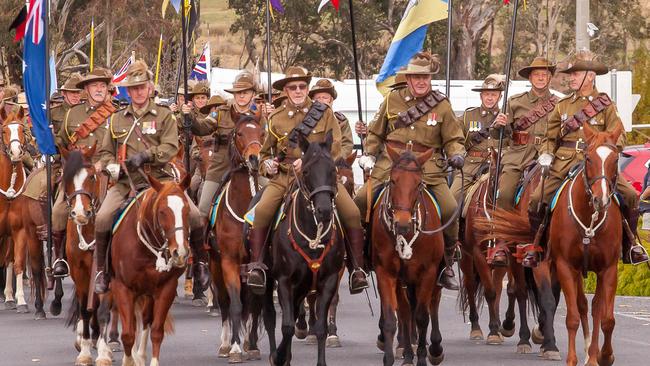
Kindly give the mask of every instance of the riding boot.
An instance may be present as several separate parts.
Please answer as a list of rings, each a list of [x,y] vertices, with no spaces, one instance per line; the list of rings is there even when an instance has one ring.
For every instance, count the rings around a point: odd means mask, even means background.
[[[247,267],[248,269],[248,275],[247,284],[250,290],[255,294],[261,295],[266,291],[266,275],[265,270],[269,269],[261,261],[262,254],[265,248],[266,240],[268,232],[268,227],[262,227],[260,228],[251,228],[249,235],[250,261]]]
[[[455,274],[452,267],[454,262],[455,257],[457,248],[456,241],[449,238],[445,234],[444,239],[444,255],[445,267],[441,271],[438,278],[437,284],[449,290],[458,291],[459,289],[459,285],[455,277]]]
[[[533,244],[526,245],[529,249],[526,250],[522,263],[523,266],[529,268],[536,268],[541,260],[541,251],[538,249],[541,238],[544,234],[545,226],[542,225],[546,211],[546,204],[543,204],[538,211],[529,206],[528,214],[529,222],[534,238],[535,238]]]
[[[64,244],[66,231],[65,230],[61,231],[53,231],[52,234],[53,245],[56,258],[53,264],[52,273],[55,278],[63,278],[69,276],[69,266],[66,260],[65,255],[65,246]]]
[[[648,262],[649,258],[646,250],[637,240],[637,230],[639,214],[639,210],[636,208],[630,209],[625,207],[622,209],[625,220],[623,224],[624,230],[622,245],[622,260],[624,264],[631,264],[636,265],[641,263]]]
[[[190,230],[190,237],[189,242],[193,257],[193,278],[200,287],[200,292],[202,293],[209,287],[210,281],[210,274],[208,264],[208,254],[204,247],[204,229],[201,228]]]
[[[108,290],[109,280],[105,270],[106,258],[108,243],[110,236],[110,231],[104,232],[95,232],[95,242],[94,259],[96,263],[97,271],[95,282],[95,293],[100,294],[105,294]]]
[[[369,287],[366,272],[362,269],[363,259],[364,233],[362,228],[355,228],[346,230],[347,238],[349,245],[346,245],[348,257],[351,261],[352,267],[354,268],[349,277],[349,289],[351,294],[357,294]]]

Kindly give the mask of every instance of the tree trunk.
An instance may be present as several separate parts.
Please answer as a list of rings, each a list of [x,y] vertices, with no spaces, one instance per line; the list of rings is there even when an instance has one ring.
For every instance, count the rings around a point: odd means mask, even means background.
[[[111,0],[106,0],[106,5],[107,17],[106,21],[107,25],[106,32],[106,59],[105,63],[106,67],[110,68],[112,64],[111,60],[112,58],[112,51],[114,34],[113,29],[114,29],[113,24],[113,20],[111,8]]]
[[[453,47],[456,49],[452,53],[451,70],[451,74],[457,80],[468,80],[473,79],[474,72],[473,67],[476,62],[476,47],[469,33],[464,29],[459,34],[459,38],[453,41]]]

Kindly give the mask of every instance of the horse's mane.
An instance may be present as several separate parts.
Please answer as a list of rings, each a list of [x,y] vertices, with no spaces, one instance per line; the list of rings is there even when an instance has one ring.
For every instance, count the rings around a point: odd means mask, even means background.
[[[346,159],[342,157],[340,157],[335,161],[335,165],[337,168],[341,168],[352,169],[352,165],[348,164]]]
[[[408,150],[404,150],[400,155],[399,158],[392,162],[392,168],[394,168],[401,165],[403,162],[408,163],[412,162],[419,166],[420,165],[417,160],[417,158],[412,152]]]
[[[84,157],[82,151],[78,150],[74,150],[70,152],[65,160],[65,163],[63,169],[63,183],[66,184],[72,181],[76,175],[84,166]]]

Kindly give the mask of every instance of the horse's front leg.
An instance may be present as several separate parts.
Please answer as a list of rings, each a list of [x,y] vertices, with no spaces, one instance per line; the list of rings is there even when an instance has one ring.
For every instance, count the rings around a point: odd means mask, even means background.
[[[45,319],[46,315],[44,309],[44,302],[46,291],[44,261],[41,243],[36,236],[35,233],[30,233],[27,235],[29,255],[32,281],[34,287],[33,291],[35,295],[35,300],[34,304],[35,310],[35,319],[40,320]]]
[[[396,316],[397,308],[397,280],[380,265],[376,267],[378,287],[381,300],[382,318],[380,319],[381,333],[383,336],[383,347],[384,353],[383,362],[384,366],[389,366],[394,364],[395,358],[393,351],[393,346],[395,334],[397,330],[397,320]]]
[[[442,345],[442,337],[439,324],[439,309],[442,292],[441,288],[435,285],[430,304],[429,312],[431,323],[430,343],[428,351],[428,360],[433,365],[438,365],[444,361],[444,353]]]
[[[333,298],[329,309],[328,316],[328,335],[326,343],[327,347],[337,348],[342,346],[339,338],[337,334],[337,323],[336,319],[337,315],[337,309],[339,301],[340,295],[339,297],[338,287],[337,285],[336,292]],[[340,276],[339,281],[340,283]]]
[[[230,363],[239,363],[243,361],[243,357],[240,338],[242,318],[241,287],[241,282],[239,274],[240,266],[233,258],[226,258],[224,255],[221,262],[225,285],[229,299],[229,312],[231,327],[231,337],[229,340],[230,349],[228,357]]]
[[[150,366],[159,366],[160,350],[165,332],[165,326],[170,308],[176,295],[176,288],[178,284],[178,278],[173,278],[167,282],[153,301],[153,320],[150,328],[151,332],[152,352],[152,357]]]
[[[13,284],[14,274],[14,262],[10,262],[6,264],[5,270],[5,274],[4,281],[5,279],[4,288],[4,293],[5,299],[4,308],[7,310],[12,310],[16,309],[16,301],[14,295],[14,288]]]
[[[524,267],[516,263],[513,267],[512,272],[514,291],[514,297],[516,297],[519,311],[520,324],[519,335],[519,341],[517,347],[517,353],[522,354],[527,354],[532,352],[532,347],[530,343],[530,339],[531,333],[527,321],[527,308],[528,294],[526,285]]]
[[[568,334],[568,350],[566,362],[568,366],[576,366],[578,361],[576,351],[576,346],[575,339],[577,330],[580,324],[580,319],[577,301],[577,282],[581,280],[578,273],[563,259],[559,258],[556,262],[557,272],[565,299],[566,306],[567,310],[566,323]]]
[[[598,357],[598,365],[609,366],[614,363],[614,357],[612,343],[612,336],[615,325],[614,311],[617,282],[617,266],[614,264],[603,272],[599,281],[603,283],[602,300],[602,324],[601,328],[604,334],[604,340],[602,348]],[[595,325],[593,330],[596,330]]]
[[[469,340],[483,340],[484,336],[480,326],[478,311],[476,303],[477,279],[476,280],[475,270],[473,262],[473,257],[470,255],[462,255],[460,262],[460,266],[463,273],[463,282],[460,294],[464,309],[469,308],[469,318],[471,325]]]
[[[281,324],[282,339],[276,351],[271,356],[271,365],[284,366],[290,365],[291,357],[291,345],[293,336],[295,332],[295,321],[299,305],[298,300],[293,298],[295,290],[291,280],[288,276],[282,275],[278,279],[278,298],[282,312],[282,326]]]
[[[542,261],[537,268],[532,269],[537,289],[537,299],[540,310],[539,322],[542,329],[543,337],[541,349],[543,359],[550,360],[559,361],[561,358],[554,334],[554,319],[557,306],[557,299],[554,293],[559,290],[557,283],[553,283],[549,261]],[[537,327],[533,332],[534,333],[538,331]]]
[[[26,267],[27,247],[25,230],[22,228],[13,233],[12,240],[14,247],[14,270],[16,282],[15,298],[17,307],[16,308],[18,313],[27,313],[29,310],[25,299],[23,275]]]
[[[124,350],[124,355],[122,363],[123,366],[134,366],[135,362],[132,354],[134,349],[136,330],[135,305],[135,295],[118,280],[113,280],[111,284],[111,291],[114,297],[120,316],[122,327],[121,339]]]
[[[492,276],[491,270],[484,256],[481,252],[479,246],[474,246],[474,262],[484,289],[484,296],[488,305],[489,313],[489,327],[490,331],[486,340],[487,345],[499,345],[503,343],[503,338],[500,333],[500,322],[496,301],[496,290]]]
[[[315,302],[317,307],[314,310],[316,318],[315,323],[312,329],[317,339],[318,349],[318,357],[317,366],[326,366],[326,359],[325,352],[326,346],[327,328],[328,314],[333,297],[335,296],[339,281],[338,280],[338,273],[332,273],[319,290],[319,294]]]

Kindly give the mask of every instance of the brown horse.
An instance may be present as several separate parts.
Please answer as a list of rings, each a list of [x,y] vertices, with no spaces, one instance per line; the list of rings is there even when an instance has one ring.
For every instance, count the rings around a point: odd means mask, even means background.
[[[373,265],[376,272],[381,303],[380,334],[379,340],[383,342],[384,354],[383,365],[393,365],[395,358],[393,351],[393,343],[399,320],[400,333],[403,339],[405,364],[412,364],[414,356],[412,345],[412,329],[417,329],[417,365],[421,366],[426,365],[427,359],[434,365],[440,364],[444,358],[438,321],[438,307],[442,289],[436,285],[438,271],[443,255],[443,241],[440,218],[422,180],[422,166],[433,155],[433,148],[419,156],[414,155],[408,148],[401,153],[396,150],[402,147],[389,141],[386,146],[386,150],[393,163],[390,175],[390,180],[381,197],[377,208],[373,210],[371,236]],[[430,316],[432,324],[430,339],[431,343],[427,352],[427,330]]]
[[[567,356],[567,365],[577,365],[577,359],[575,338],[578,327],[582,322],[585,344],[588,349],[587,365],[612,365],[614,361],[612,338],[615,322],[613,311],[617,281],[617,263],[621,252],[622,230],[622,217],[619,205],[613,204],[618,170],[618,149],[615,143],[623,131],[622,125],[617,126],[613,132],[597,132],[585,123],[583,129],[588,146],[585,152],[585,159],[577,173],[560,194],[550,220],[548,254],[550,258],[551,270],[555,270],[563,292],[567,309],[566,325],[569,337],[569,348]],[[527,220],[514,213],[500,212],[497,227],[499,236],[514,242],[531,242],[532,238]],[[592,301],[593,333],[589,335],[587,318],[588,306],[581,277],[588,271],[596,272],[597,281],[596,292]],[[598,338],[602,328],[604,340],[601,350]]]
[[[240,271],[241,263],[247,263],[247,253],[243,242],[244,216],[252,199],[259,189],[258,176],[259,156],[265,131],[256,120],[250,117],[243,117],[237,123],[231,135],[229,147],[231,166],[221,192],[219,204],[215,207],[213,232],[217,246],[210,249],[210,264],[212,280],[216,287],[217,301],[220,307],[222,319],[221,342],[218,352],[219,357],[227,357],[231,363],[242,362],[242,345],[240,337],[243,310]],[[260,359],[260,352],[257,346],[257,337],[248,341],[248,359]]]
[[[161,345],[165,331],[170,332],[173,327],[169,310],[175,297],[179,276],[183,273],[189,252],[189,203],[185,191],[190,183],[190,178],[187,174],[180,184],[173,182],[161,182],[149,176],[151,187],[136,199],[136,203],[123,219],[113,236],[111,247],[111,265],[114,278],[111,284],[111,290],[119,312],[122,325],[122,333],[121,337],[124,348],[123,365],[145,364],[147,339],[151,333],[152,351],[151,365],[158,366]],[[136,335],[139,339],[136,347]]]

